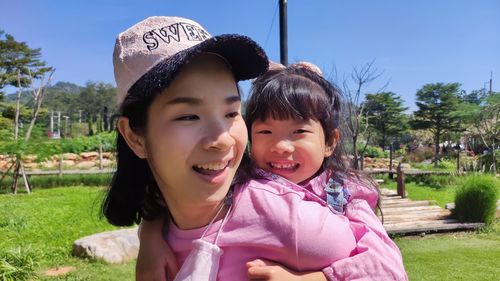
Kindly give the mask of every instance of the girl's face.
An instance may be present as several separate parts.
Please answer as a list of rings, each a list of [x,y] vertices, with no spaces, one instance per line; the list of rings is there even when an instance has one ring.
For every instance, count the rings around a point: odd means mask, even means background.
[[[153,101],[148,112],[148,121],[145,135],[140,137],[143,148],[138,151],[134,150],[139,157],[146,158],[169,207],[176,204],[188,204],[198,207],[211,203],[220,202],[227,193],[233,178],[239,165],[247,143],[247,130],[240,109],[241,105],[236,83],[231,73],[223,63],[212,58],[200,64],[187,65],[167,89]]]
[[[295,183],[300,183],[310,178],[320,169],[324,159],[332,154],[332,146],[327,146],[325,140],[325,135],[322,127],[320,123],[314,120],[310,119],[306,121],[297,121],[292,119],[286,120],[277,120],[269,118],[264,121],[257,120],[253,122],[251,129],[251,156],[258,167],[262,169],[279,175]]]

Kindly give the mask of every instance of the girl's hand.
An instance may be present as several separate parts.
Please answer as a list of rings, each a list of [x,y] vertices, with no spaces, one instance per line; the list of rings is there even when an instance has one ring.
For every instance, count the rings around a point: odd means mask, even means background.
[[[136,264],[136,281],[168,281],[173,280],[179,269],[175,256],[168,244],[167,244],[163,238],[162,233],[163,219],[159,219],[154,221],[142,221],[139,232],[139,237],[140,243],[139,252]]]
[[[322,271],[314,272],[296,272],[289,269],[277,263],[268,260],[262,259],[257,259],[246,263],[249,280],[258,280],[281,281],[296,281],[303,280],[328,281]]]

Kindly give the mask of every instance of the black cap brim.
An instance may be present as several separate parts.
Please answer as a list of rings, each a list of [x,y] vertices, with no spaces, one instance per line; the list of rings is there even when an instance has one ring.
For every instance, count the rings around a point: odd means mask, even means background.
[[[245,80],[254,78],[266,72],[269,65],[268,59],[263,49],[254,41],[248,37],[234,34],[226,34],[213,37],[187,49],[183,50],[172,56],[159,62],[150,70],[145,74],[130,88],[129,93],[134,93],[143,96],[149,95],[160,92],[169,86],[170,84],[180,72],[183,66],[187,64],[190,60],[199,54],[208,52],[217,54],[225,58],[230,65],[235,79],[237,81]]]

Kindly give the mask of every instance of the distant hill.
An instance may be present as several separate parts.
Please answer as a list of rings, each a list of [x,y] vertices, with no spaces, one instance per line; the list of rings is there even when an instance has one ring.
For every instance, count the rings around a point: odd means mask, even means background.
[[[47,88],[47,92],[43,102],[42,106],[50,108],[56,110],[63,110],[77,97],[84,87],[75,84],[70,82],[57,82],[57,83]],[[27,91],[23,91],[21,94],[21,103],[24,104],[28,103],[31,99],[31,94]],[[8,102],[14,102],[16,98],[16,93],[13,93],[6,95],[5,100]]]
[[[49,87],[49,92],[61,92],[73,94],[79,94],[83,88],[82,86],[77,85],[70,82],[57,82],[56,84]]]

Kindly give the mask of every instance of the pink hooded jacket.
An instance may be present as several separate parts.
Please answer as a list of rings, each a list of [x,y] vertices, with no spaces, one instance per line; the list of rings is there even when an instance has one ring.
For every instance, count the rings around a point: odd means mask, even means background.
[[[243,185],[235,186],[233,192],[233,205],[226,224],[222,226],[218,244],[224,252],[221,257],[218,275],[218,280],[248,280],[245,263],[257,258],[263,258],[277,262],[295,271],[313,271],[322,270],[329,280],[407,280],[400,252],[397,247],[387,235],[381,223],[372,210],[376,204],[378,196],[377,191],[363,186],[353,181],[346,181],[345,186],[351,195],[348,203],[345,207],[345,216],[336,211],[325,202],[324,186],[328,179],[328,174],[324,173],[302,186],[292,183],[281,177],[263,172],[261,179],[252,180]],[[206,227],[189,230],[180,230],[172,222],[167,238],[168,242],[181,265],[184,261],[192,248],[192,241],[199,238]],[[222,220],[214,223],[204,239],[213,243],[217,232],[221,226]]]

